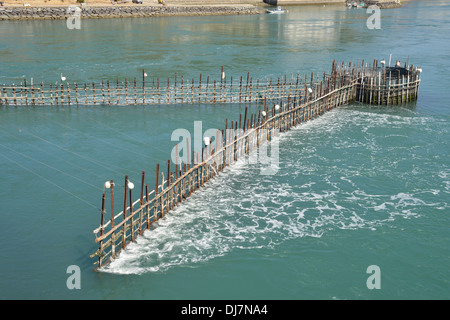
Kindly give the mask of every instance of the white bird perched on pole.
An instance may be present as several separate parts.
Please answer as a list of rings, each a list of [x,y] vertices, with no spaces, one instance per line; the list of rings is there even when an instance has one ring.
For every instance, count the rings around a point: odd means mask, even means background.
[[[67,78],[63,76],[61,72],[61,81],[65,81],[66,79]]]

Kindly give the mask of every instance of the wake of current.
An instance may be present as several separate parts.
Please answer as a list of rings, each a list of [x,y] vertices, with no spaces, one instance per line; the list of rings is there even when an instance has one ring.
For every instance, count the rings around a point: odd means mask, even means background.
[[[275,175],[260,175],[261,164],[254,164],[246,159],[241,160],[229,167],[155,224],[125,250],[102,271],[119,274],[139,274],[151,272],[163,272],[178,266],[193,266],[227,254],[236,250],[257,250],[261,248],[275,249],[286,241],[308,237],[323,237],[333,230],[352,230],[364,228],[375,230],[382,227],[394,227],[397,219],[417,218],[430,207],[440,211],[448,209],[449,205],[442,198],[450,193],[450,171],[446,168],[436,168],[434,177],[429,176],[430,168],[425,169],[413,163],[428,163],[427,156],[433,148],[439,148],[439,141],[431,141],[431,133],[437,131],[445,134],[446,128],[435,118],[420,117],[412,110],[404,108],[388,109],[360,106],[351,106],[331,111],[315,120],[302,124],[279,136],[279,161]],[[430,131],[430,142],[416,141],[415,136],[428,137],[425,131]],[[418,161],[411,162],[411,157]]]

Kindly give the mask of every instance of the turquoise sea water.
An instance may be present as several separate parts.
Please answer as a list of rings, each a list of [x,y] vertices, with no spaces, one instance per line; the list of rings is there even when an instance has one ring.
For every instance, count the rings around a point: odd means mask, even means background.
[[[204,74],[219,79],[221,65],[228,76],[250,75],[261,78],[329,71],[332,61],[372,62],[374,58],[408,61],[424,68],[418,102],[389,108],[356,104],[336,109],[281,136],[278,174],[261,176],[258,166],[242,162],[231,167],[163,219],[102,272],[95,273],[89,255],[96,250],[92,230],[99,226],[102,183],[112,178],[121,186],[125,173],[138,184],[143,169],[152,185],[156,163],[166,162],[175,143],[171,141],[171,132],[179,127],[193,131],[194,121],[202,121],[203,129],[224,127],[225,118],[237,119],[245,105],[221,105],[45,107],[0,107],[0,299],[45,299],[450,299],[450,162],[449,157],[450,3],[446,1],[410,1],[401,8],[381,11],[381,30],[368,30],[365,22],[370,15],[364,9],[348,9],[342,6],[291,6],[285,15],[146,18],[103,20],[82,20],[81,30],[68,30],[64,21],[0,22],[0,83],[18,83],[33,76],[34,81],[57,82],[62,72],[71,82],[139,77],[144,67],[150,77],[170,78],[176,72],[188,79]],[[381,289],[369,290],[366,285],[368,266],[378,265],[381,272]],[[81,290],[68,290],[66,283],[70,264],[81,268]]]

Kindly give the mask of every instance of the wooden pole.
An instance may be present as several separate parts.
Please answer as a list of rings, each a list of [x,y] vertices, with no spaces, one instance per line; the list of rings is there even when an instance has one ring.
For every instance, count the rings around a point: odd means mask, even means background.
[[[104,85],[104,81],[102,78],[102,90],[101,88],[102,92],[102,97],[103,105],[105,105],[105,100]]]
[[[190,150],[189,146],[190,146],[189,142],[189,138],[186,138],[187,150],[186,148],[187,158],[187,166],[189,171],[190,166],[189,151]]]
[[[125,95],[125,105],[129,104],[128,103],[128,85],[127,78],[125,78],[124,81],[125,81],[124,85]]]
[[[132,188],[129,188],[129,194],[130,212],[130,228],[131,242],[134,242],[134,226],[133,215],[134,217],[133,211]]]
[[[141,189],[140,200],[140,204],[139,223],[139,235],[141,235],[143,231],[142,227],[143,221],[143,213],[144,207],[143,209],[144,200],[144,196],[145,178],[145,173],[146,172],[142,171],[141,182]]]
[[[119,101],[119,96],[120,98],[119,93],[120,92],[119,85],[119,81],[117,77],[116,82],[116,92],[117,104],[118,106],[120,102]]]
[[[111,202],[111,228],[114,228],[115,224],[114,217],[114,183],[112,179],[110,180],[110,184]]]
[[[125,221],[127,217],[127,200],[128,182],[128,177],[126,174],[125,178],[124,191],[124,196],[123,215],[123,220]],[[126,245],[126,222],[125,222],[122,228],[122,249],[124,249]]]
[[[147,229],[149,229],[150,225],[150,214],[149,197],[149,187],[147,183],[145,187],[146,199],[146,203],[147,203],[146,207],[147,223]]]
[[[159,187],[159,164],[157,164],[156,167],[156,179],[155,192],[155,196],[158,195],[159,191],[158,193]]]
[[[146,75],[145,70],[144,68],[142,71],[142,86],[143,104],[145,104],[145,79]]]
[[[134,103],[137,104],[137,88],[136,81],[136,77],[134,77]]]
[[[114,229],[115,224],[114,217],[114,184],[113,180],[110,180],[110,190],[111,210],[111,229]],[[115,235],[114,230],[111,235],[111,252],[112,258],[115,258]]]
[[[108,105],[112,104],[111,103],[110,89],[109,80],[107,80],[107,87],[108,101]]]
[[[100,236],[103,236],[104,222],[105,206],[105,202],[106,196],[105,192],[103,192],[102,199],[101,215],[100,232]],[[100,241],[99,244],[99,251],[100,253],[98,259],[98,264],[99,268],[100,268],[102,264],[103,252],[103,241]]]
[[[248,108],[246,105],[245,110],[244,120],[242,128],[244,132],[247,130],[246,126],[247,116]]]
[[[201,72],[199,78],[198,93],[198,103],[200,103],[201,99],[201,85],[202,79],[202,75]]]
[[[73,84],[75,85],[75,97],[77,107],[79,105],[78,96],[78,88],[77,83]]]

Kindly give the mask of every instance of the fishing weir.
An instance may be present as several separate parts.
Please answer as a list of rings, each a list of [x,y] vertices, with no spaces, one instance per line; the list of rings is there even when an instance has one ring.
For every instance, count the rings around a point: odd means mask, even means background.
[[[261,81],[253,78],[248,74],[228,81],[222,68],[220,80],[212,80],[209,76],[205,77],[200,74],[199,79],[186,79],[175,74],[173,78],[162,79],[154,78],[149,80],[146,72],[142,69],[142,77],[138,78],[112,81],[106,80],[96,83],[70,83],[61,75],[61,80],[55,83],[45,84],[41,82],[37,84],[31,79],[24,79],[18,84],[2,85],[0,89],[0,106],[33,106],[92,105],[135,105],[217,103],[253,103],[257,102],[272,103],[280,102],[289,98],[297,98],[297,104],[305,103],[305,99],[318,99],[328,90],[337,90],[337,77],[343,77],[342,83],[352,84],[354,94],[345,101],[345,103],[356,101],[371,104],[383,105],[400,104],[413,101],[417,98],[421,69],[413,66],[406,66],[385,67],[375,59],[372,67],[368,67],[363,61],[361,66],[354,66],[350,63],[339,65],[333,64],[333,71],[329,74],[307,76],[300,78],[299,74]]]
[[[99,105],[146,105],[240,103],[246,105],[244,114],[240,114],[233,120],[226,119],[223,129],[217,130],[214,140],[206,138],[200,150],[190,150],[189,140],[186,145],[187,157],[184,162],[177,158],[168,160],[162,165],[156,163],[156,180],[149,185],[143,170],[137,198],[133,198],[135,186],[126,175],[120,191],[123,196],[123,201],[115,203],[116,183],[112,180],[105,182],[101,202],[100,225],[93,231],[98,249],[90,256],[94,261],[96,272],[118,257],[121,252],[154,224],[227,167],[260,148],[267,148],[275,137],[306,121],[312,120],[332,109],[355,102],[377,105],[398,105],[417,100],[422,69],[404,64],[402,68],[397,61],[395,67],[386,66],[384,61],[374,60],[371,66],[363,61],[359,64],[333,62],[329,73],[280,77],[276,79],[256,80],[248,74],[228,81],[222,67],[219,81],[200,75],[198,81],[185,79],[176,75],[166,80],[149,79],[144,69],[140,81],[136,79],[111,82],[107,80],[100,83],[82,84],[64,82],[61,74],[61,83],[43,85],[24,80],[20,85],[3,85],[0,90],[0,106],[28,106]],[[258,111],[250,114],[249,107],[255,105]],[[116,214],[118,206],[121,210]],[[178,149],[175,153],[178,158]]]

